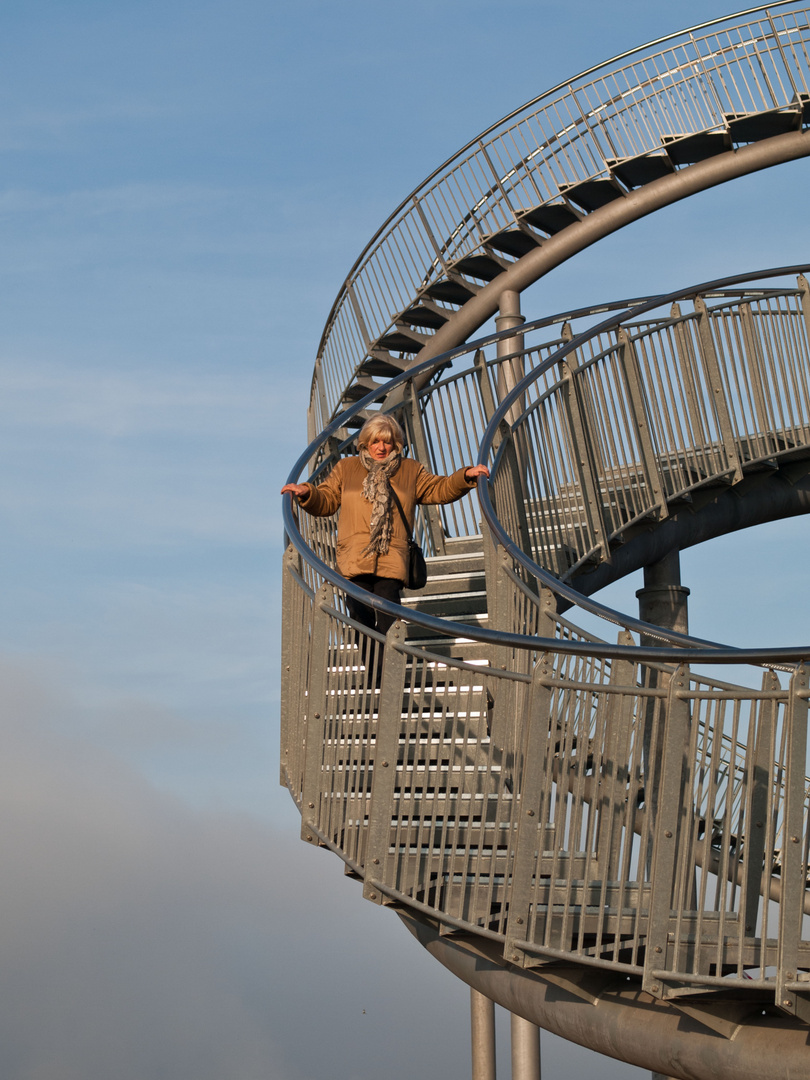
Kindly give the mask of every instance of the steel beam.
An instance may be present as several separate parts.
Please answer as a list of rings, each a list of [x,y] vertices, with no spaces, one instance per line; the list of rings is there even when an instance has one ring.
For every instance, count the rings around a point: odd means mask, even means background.
[[[505,338],[497,341],[496,354],[500,362],[497,369],[497,381],[499,400],[503,399],[525,377],[525,356],[523,356],[524,339],[522,334],[516,333],[514,337]],[[499,299],[499,313],[495,319],[496,332],[520,328],[525,322],[525,318],[521,313],[519,293],[513,290],[504,290]],[[507,418],[511,424],[516,421],[523,410],[521,402],[516,402]],[[513,353],[520,354],[507,359]]]
[[[584,972],[580,987],[592,982],[595,1003],[589,1004],[579,995],[562,993],[557,983],[543,980],[542,969],[526,971],[505,962],[498,955],[499,947],[479,939],[469,945],[462,940],[440,935],[437,928],[400,911],[399,916],[421,944],[456,976],[509,1011],[517,1013],[538,1026],[595,1051],[676,1080],[791,1080],[808,1075],[807,1026],[752,1004],[751,1011],[734,1030],[732,1038],[723,1037],[669,1002],[657,1000],[641,991],[637,981],[629,981],[622,973],[612,978],[603,971]]]
[[[471,987],[470,992],[471,1032],[472,1080],[496,1080],[496,1047],[494,1002]]]
[[[571,583],[584,595],[591,595],[608,585],[647,565],[664,559],[670,552],[679,551],[729,533],[761,524],[810,512],[810,462],[798,461],[773,473],[760,472],[748,477],[733,487],[715,487],[696,492],[692,502],[670,510],[670,516],[654,528],[642,528],[634,535],[627,536],[624,543],[613,550],[611,564],[603,563],[574,578]],[[563,602],[557,610],[564,611],[569,605]]]
[[[464,342],[499,311],[502,295],[506,292],[521,292],[567,260],[593,244],[631,223],[689,196],[752,173],[810,155],[810,129],[770,137],[699,162],[657,179],[590,213],[584,218],[545,240],[541,246],[528,253],[483,288],[441,327],[418,354],[419,364]],[[420,386],[429,380],[430,374],[424,374],[416,380]]]
[[[512,1080],[541,1080],[540,1041],[540,1034],[537,1025],[512,1012],[511,1017],[511,1046]]]

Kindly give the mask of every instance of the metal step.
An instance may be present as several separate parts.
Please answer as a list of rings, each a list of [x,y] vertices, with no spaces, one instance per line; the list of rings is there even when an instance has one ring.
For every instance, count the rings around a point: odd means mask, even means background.
[[[437,301],[462,306],[475,295],[478,290],[474,284],[454,279],[443,278],[434,282],[423,290],[425,295]]]
[[[611,171],[626,188],[633,189],[644,185],[674,172],[674,167],[672,161],[666,153],[652,153],[634,157],[622,159],[611,159],[607,163]]]
[[[391,352],[410,354],[418,353],[424,346],[429,339],[415,332],[399,328],[384,335],[379,341],[379,345]]]
[[[444,311],[436,305],[423,302],[412,306],[402,313],[396,322],[406,326],[437,330],[447,322],[452,312]]]
[[[380,378],[386,381],[395,377],[403,371],[407,365],[404,361],[382,350],[374,349],[370,357],[363,361],[359,366],[356,373],[357,376],[368,376],[374,378]]]
[[[483,549],[483,540],[482,536],[479,532],[478,534],[461,537],[453,537],[445,539],[445,556],[435,556],[431,557],[431,561],[435,560],[439,561],[443,558],[458,554],[482,553]]]
[[[455,659],[470,663],[479,663],[487,660],[491,648],[482,643],[463,637],[447,637],[443,635],[428,636],[424,628],[412,626],[408,630],[407,641],[410,646],[428,651],[438,656],[447,658],[448,663]],[[467,620],[472,626],[479,622],[480,618]]]
[[[663,147],[675,166],[681,166],[694,164],[725,152],[731,149],[731,139],[727,130],[720,132],[702,132],[694,134],[662,136]]]
[[[488,237],[485,242],[487,246],[518,259],[538,247],[542,242],[541,238],[533,236],[529,231],[511,228],[503,230]]]
[[[802,122],[802,111],[798,104],[792,108],[785,110],[770,110],[761,112],[742,114],[726,114],[725,119],[732,140],[735,144],[753,142],[800,129]]]
[[[444,618],[476,616],[487,612],[486,590],[482,591],[456,591],[436,593],[432,595],[421,593],[415,596],[403,597],[403,606],[410,607],[422,612]]]
[[[554,235],[570,225],[575,224],[580,218],[575,211],[563,202],[545,204],[521,213],[519,217],[548,234]]]
[[[403,593],[404,599],[410,602],[410,606],[416,606],[420,598],[442,594],[462,592],[480,592],[485,590],[485,579],[482,567],[473,566],[468,569],[464,568],[456,568],[452,574],[429,574],[426,586],[421,590],[413,592],[407,591]]]
[[[353,382],[347,386],[342,395],[342,400],[347,403],[353,403],[360,400],[374,390],[377,390],[382,384],[364,375],[360,377],[356,376]]]
[[[488,283],[493,280],[506,269],[509,264],[493,255],[477,254],[465,256],[452,264],[452,268],[467,277],[475,278]]]
[[[567,200],[589,213],[623,197],[625,193],[623,188],[614,179],[592,179],[569,185],[561,185],[560,190]]]

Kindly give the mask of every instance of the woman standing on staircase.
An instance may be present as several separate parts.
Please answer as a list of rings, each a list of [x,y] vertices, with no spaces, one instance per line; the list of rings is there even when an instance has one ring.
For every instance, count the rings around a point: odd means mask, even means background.
[[[337,545],[337,568],[345,577],[370,592],[398,604],[408,573],[408,541],[413,529],[416,504],[446,504],[459,499],[476,486],[479,476],[490,476],[486,465],[466,466],[447,477],[430,474],[419,462],[403,457],[404,434],[398,422],[389,415],[378,415],[366,421],[357,438],[358,456],[340,459],[324,482],[317,486],[309,484],[286,484],[281,491],[293,495],[305,511],[316,516],[328,516],[341,509]],[[385,635],[395,617],[379,612],[347,596],[349,615],[358,622]]]

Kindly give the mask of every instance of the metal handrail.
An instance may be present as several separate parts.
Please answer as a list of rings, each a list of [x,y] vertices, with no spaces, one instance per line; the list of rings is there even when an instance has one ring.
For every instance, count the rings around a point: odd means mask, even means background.
[[[374,902],[392,901],[430,926],[460,930],[518,969],[562,959],[599,1000],[606,972],[664,1000],[684,986],[707,992],[724,990],[788,1010],[805,988],[794,976],[810,964],[810,940],[785,928],[809,909],[806,755],[808,671],[799,664],[785,688],[772,670],[757,691],[689,673],[687,662],[761,663],[807,655],[808,649],[744,650],[702,642],[699,647],[641,646],[574,639],[583,632],[555,615],[546,587],[561,595],[573,587],[554,578],[535,592],[525,565],[491,526],[484,539],[489,619],[498,627],[538,627],[551,637],[459,623],[389,604],[343,579],[320,553],[334,546],[333,522],[301,531],[290,499],[282,509],[290,546],[285,555],[282,684],[282,779],[302,813],[302,838],[337,853]],[[288,479],[330,467],[347,449],[346,424],[382,398],[384,407],[427,412],[401,389],[407,381],[501,341],[497,364],[522,355],[540,358],[535,370],[492,408],[478,460],[492,460],[493,432],[514,431],[556,382],[544,373],[594,335],[600,348],[581,351],[577,371],[597,370],[614,324],[652,335],[681,318],[657,318],[655,308],[684,296],[718,297],[727,306],[784,296],[788,290],[769,287],[767,280],[806,268],[793,267],[757,274],[764,287],[742,275],[623,307],[559,348],[568,330],[503,357],[514,329],[482,339],[402,374],[346,411],[301,456]],[[347,595],[425,628],[463,639],[444,654],[441,646],[406,638],[405,627],[396,622],[385,639],[345,615]],[[479,376],[482,398],[493,391],[484,355],[463,372],[453,366],[419,393],[448,403],[460,377]],[[767,927],[769,900],[781,905],[777,937]],[[545,319],[520,328],[524,336],[558,321]],[[647,624],[616,613],[618,624],[646,630]],[[466,655],[464,639],[488,648]],[[650,1018],[637,1012],[627,1023],[646,1024]],[[444,433],[438,408],[434,435]],[[581,607],[594,602],[572,591]]]
[[[473,640],[493,645],[529,651],[547,648],[574,655],[613,658],[623,657],[654,662],[707,663],[795,664],[810,657],[810,645],[755,648],[739,648],[667,630],[592,600],[539,565],[508,536],[494,511],[489,494],[490,484],[480,483],[479,494],[480,506],[494,537],[517,563],[557,596],[598,617],[638,633],[673,642],[669,647],[546,639],[446,620],[372,596],[339,574],[311,550],[301,534],[292,507],[292,498],[283,500],[284,529],[291,543],[317,575],[369,606],[437,632],[452,635],[462,632]],[[807,272],[810,266],[802,265],[731,276],[637,302],[575,337],[530,373],[505,397],[485,431],[478,458],[479,462],[488,463],[500,424],[532,384],[591,337],[606,332],[665,304],[704,294],[713,294],[752,281]],[[320,450],[358,414],[424,373],[440,369],[459,357],[514,336],[514,329],[489,335],[417,365],[375,390],[339,415],[303,452],[291,471],[287,482],[296,483],[309,462],[317,458]],[[560,317],[545,318],[522,326],[523,334],[552,324]],[[576,309],[578,314],[589,309]]]
[[[319,347],[315,378],[322,422],[330,416],[364,356],[427,285],[442,276],[460,257],[483,250],[489,236],[506,227],[525,227],[520,214],[563,198],[572,185],[608,175],[615,162],[650,154],[687,135],[724,129],[729,117],[790,107],[805,101],[810,89],[805,48],[810,38],[807,8],[793,0],[781,0],[697,25],[622,54],[550,89],[489,127],[440,166],[402,202],[377,231],[351,269],[331,309]]]
[[[630,314],[635,319],[659,307],[751,281],[790,275],[804,274],[810,272],[810,264],[800,264],[713,280],[684,290],[678,290],[641,303],[630,312],[610,316],[594,327],[574,337],[523,379],[506,395],[487,426],[479,451],[479,463],[488,463],[494,457],[494,446],[502,424],[514,406],[524,398],[528,389],[546,373],[579,349],[591,338],[617,329],[628,321]],[[490,496],[491,482],[482,486],[479,496],[482,512],[493,535],[515,561],[557,596],[590,613],[640,633],[650,633],[649,625],[628,615],[622,614],[592,599],[558,578],[555,574],[540,565],[508,535],[492,504]],[[746,650],[746,660],[755,663],[801,661],[810,657],[810,646],[786,649]],[[677,638],[686,642],[697,640],[684,635]],[[677,653],[667,659],[677,659]],[[713,662],[716,654],[711,652]]]

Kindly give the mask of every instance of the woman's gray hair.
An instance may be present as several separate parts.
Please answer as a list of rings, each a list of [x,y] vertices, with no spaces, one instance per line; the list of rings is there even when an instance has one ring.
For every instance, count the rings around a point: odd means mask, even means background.
[[[382,414],[370,418],[365,422],[358,435],[357,440],[358,449],[365,448],[376,437],[383,436],[393,443],[394,447],[401,454],[405,441],[403,429],[393,416],[386,414]]]

